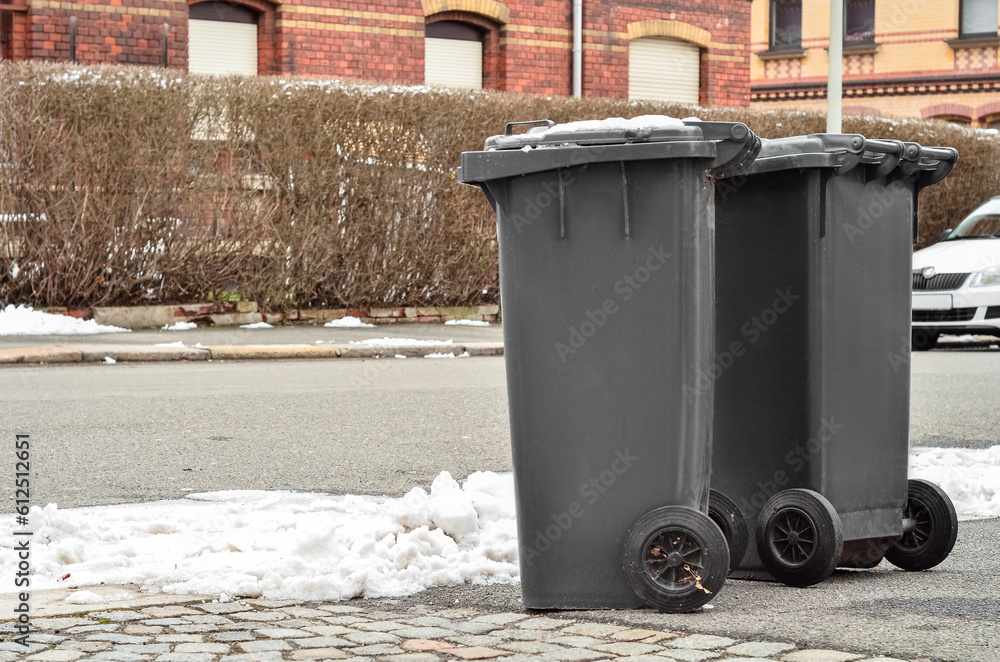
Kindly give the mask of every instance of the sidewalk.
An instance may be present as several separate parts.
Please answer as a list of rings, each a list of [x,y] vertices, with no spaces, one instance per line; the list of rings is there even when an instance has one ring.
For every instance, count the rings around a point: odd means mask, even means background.
[[[400,608],[393,599],[309,603],[253,599],[219,604],[207,596],[151,595],[129,601],[90,606],[64,603],[68,590],[33,593],[34,628],[27,651],[13,640],[13,622],[0,624],[6,642],[0,644],[0,662],[19,660],[55,661],[260,662],[332,660],[348,662],[427,662],[472,660],[586,662],[613,660],[617,662],[856,662],[901,662],[895,658],[870,656],[843,651],[804,650],[786,642],[747,642],[726,637],[631,627],[626,621],[630,612],[608,611],[605,623],[575,616],[571,611],[536,614],[520,612],[493,613],[473,608],[442,608],[422,603]],[[94,592],[109,595],[128,587],[90,587]],[[4,613],[11,614],[14,604],[6,594],[0,601]]]
[[[240,360],[331,358],[420,357],[430,355],[498,356],[503,354],[502,329],[498,323],[488,327],[433,324],[409,324],[405,325],[380,325],[370,328],[330,328],[319,325],[276,326],[270,329],[245,329],[237,326],[217,327],[201,327],[187,331],[140,331],[89,335],[55,336],[0,336],[0,364],[106,362],[107,357],[117,362]],[[381,343],[370,341],[389,338]]]

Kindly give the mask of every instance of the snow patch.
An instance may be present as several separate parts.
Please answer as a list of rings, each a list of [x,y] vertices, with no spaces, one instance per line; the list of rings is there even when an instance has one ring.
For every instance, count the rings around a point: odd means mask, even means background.
[[[174,347],[181,348],[186,347],[183,341],[177,341],[169,343],[158,343],[154,346],[161,347]]]
[[[424,358],[431,359],[446,359],[465,358],[469,358],[470,354],[466,351],[456,356],[453,352],[445,353],[431,353],[424,356]]]
[[[93,320],[84,320],[64,315],[51,314],[36,310],[29,306],[19,306],[9,305],[0,312],[0,336],[7,335],[88,335],[106,333],[128,333],[130,329],[107,325],[101,325]]]
[[[323,326],[327,327],[340,328],[371,328],[375,326],[374,324],[364,322],[359,318],[351,316],[345,316],[345,317],[328,322]]]
[[[663,115],[644,115],[628,119],[614,117],[601,120],[587,120],[558,124],[544,131],[532,133],[532,136],[544,136],[550,133],[579,132],[626,130],[641,131],[684,127],[684,122],[679,119]]]
[[[249,329],[270,329],[274,328],[273,325],[263,321],[260,322],[241,325],[240,324],[240,328]]]
[[[443,324],[450,326],[466,326],[489,327],[490,323],[486,321],[462,319],[456,319],[454,320],[448,320]]]
[[[938,484],[951,498],[959,514],[989,517],[1000,517],[1000,445],[986,449],[944,448],[911,448],[909,478],[922,478]]]
[[[454,344],[451,339],[445,340],[429,340],[385,337],[380,339],[368,339],[357,341],[350,341],[351,344],[358,344],[372,346],[386,347],[409,346],[423,346],[446,345]]]
[[[184,331],[194,329],[198,327],[197,323],[193,322],[179,321],[172,325],[166,325],[161,328],[161,330],[168,331]]]
[[[131,593],[125,592],[104,595],[100,595],[82,589],[71,594],[64,599],[65,603],[76,604],[98,604],[110,602],[130,600],[135,596]]]

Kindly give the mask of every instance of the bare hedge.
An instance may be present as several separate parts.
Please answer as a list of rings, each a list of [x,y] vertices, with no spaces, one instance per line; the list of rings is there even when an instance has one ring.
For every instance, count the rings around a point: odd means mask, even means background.
[[[488,92],[463,92],[304,79],[196,77],[173,71],[119,67],[87,68],[5,63],[0,74],[0,301],[45,306],[128,305],[230,299],[254,300],[267,308],[485,304],[499,300],[494,216],[479,191],[455,183],[461,151],[480,148],[485,137],[501,131],[505,121],[544,118],[556,121],[658,113],[745,122],[763,138],[822,132],[825,120],[822,115],[791,111],[764,112],[730,108],[705,109],[604,99],[554,99]],[[1000,140],[995,135],[938,122],[847,117],[844,131],[959,148],[961,161],[950,179],[922,194],[922,247],[987,197],[1000,193]]]

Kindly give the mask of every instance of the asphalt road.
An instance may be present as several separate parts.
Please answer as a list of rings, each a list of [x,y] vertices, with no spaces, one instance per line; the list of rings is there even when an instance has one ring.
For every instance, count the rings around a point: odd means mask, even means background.
[[[447,360],[411,359],[400,360],[38,366],[0,368],[0,433],[12,440],[14,433],[29,433],[33,441],[34,501],[67,507],[175,498],[192,491],[231,489],[284,489],[400,495],[415,485],[427,485],[443,469],[460,478],[475,470],[510,470],[503,359],[478,358]],[[669,616],[646,611],[600,612],[596,618],[702,632],[766,638],[908,658],[921,656],[966,662],[1000,661],[1000,556],[996,552],[1000,520],[963,522],[955,552],[938,570],[913,575],[886,567],[875,571],[841,572],[820,586],[801,590],[766,583],[730,581],[714,602],[715,610],[698,615]],[[913,356],[912,440],[915,445],[986,447],[999,443],[1000,350],[922,352]],[[459,587],[426,592],[405,600],[518,607],[518,590],[510,587]],[[10,444],[3,443],[3,466],[11,466]],[[3,481],[3,499],[12,497],[8,481]]]

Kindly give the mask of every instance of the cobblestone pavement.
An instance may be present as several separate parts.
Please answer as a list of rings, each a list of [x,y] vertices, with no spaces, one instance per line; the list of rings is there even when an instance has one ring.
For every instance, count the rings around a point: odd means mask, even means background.
[[[703,660],[738,662],[834,662],[861,661],[900,662],[891,658],[825,650],[800,650],[792,643],[739,641],[725,637],[654,630],[575,619],[522,613],[492,613],[418,605],[392,612],[342,604],[250,600],[235,602],[206,602],[88,611],[84,606],[77,615],[35,618],[27,649],[13,641],[13,622],[2,624],[4,642],[0,646],[0,662],[23,660],[54,662],[84,660],[116,662],[257,662],[333,660],[347,662],[427,662],[472,660],[586,662],[613,660],[620,662],[699,662]]]

